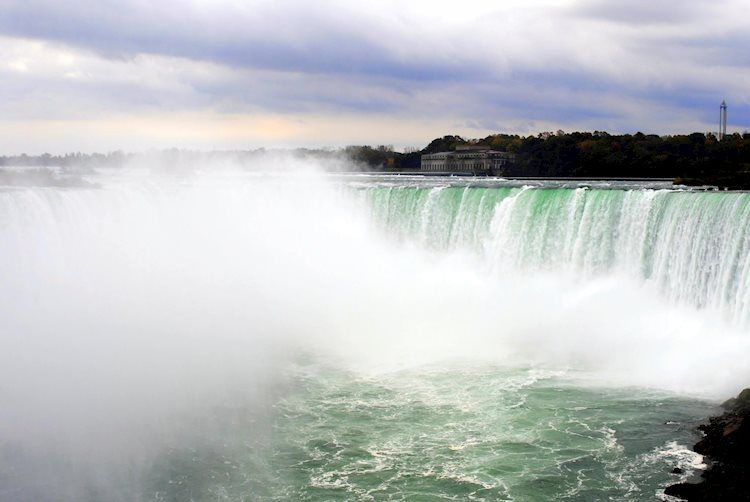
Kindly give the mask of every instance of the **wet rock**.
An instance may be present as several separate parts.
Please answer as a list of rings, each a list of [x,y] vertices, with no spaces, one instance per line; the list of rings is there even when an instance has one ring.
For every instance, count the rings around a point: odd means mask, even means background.
[[[683,472],[682,468],[676,467],[672,469],[671,473],[674,474],[682,474]]]
[[[743,390],[738,396],[734,407],[735,411],[741,412],[744,411],[750,411],[750,388]]]
[[[727,400],[720,405],[723,409],[728,410],[732,410],[735,406],[737,402],[736,398],[732,397]]]
[[[703,424],[698,428],[706,435],[693,447],[694,451],[703,455],[710,461],[709,467],[702,475],[702,481],[698,483],[681,483],[670,486],[664,491],[668,495],[674,496],[691,501],[750,501],[750,389],[744,389],[737,398],[729,400],[722,405],[727,411],[722,415],[710,418],[708,424]]]

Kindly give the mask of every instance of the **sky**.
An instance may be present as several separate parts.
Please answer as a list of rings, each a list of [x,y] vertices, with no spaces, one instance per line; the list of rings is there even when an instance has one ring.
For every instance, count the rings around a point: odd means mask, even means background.
[[[750,0],[466,0],[458,1],[228,0],[0,0],[0,154],[81,152],[162,148],[225,149],[331,147],[359,144],[423,147],[434,137],[455,133],[471,139],[493,133],[536,134],[543,131],[594,131],[665,134],[716,131],[721,100],[728,102],[729,132],[750,130]]]

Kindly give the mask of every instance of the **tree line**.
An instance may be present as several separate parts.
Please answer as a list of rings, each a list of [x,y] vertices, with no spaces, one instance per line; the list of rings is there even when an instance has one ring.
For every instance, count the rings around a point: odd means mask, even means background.
[[[750,133],[728,135],[720,141],[712,134],[695,133],[684,135],[647,135],[642,133],[614,135],[602,131],[565,133],[559,130],[557,133],[543,133],[533,136],[497,134],[478,139],[467,139],[454,135],[437,138],[420,151],[418,155],[443,151],[452,151],[463,145],[474,145],[514,153],[516,161],[508,166],[507,176],[574,177],[623,177],[672,178],[688,184],[715,184],[737,188],[750,188]],[[413,154],[396,154],[390,163],[395,171],[418,167],[419,163]],[[382,165],[389,166],[387,161]]]
[[[342,149],[302,149],[293,151],[294,155],[322,158],[342,157],[351,161],[352,169],[385,172],[407,172],[419,169],[422,154],[456,150],[457,146],[472,145],[515,153],[515,162],[508,166],[507,176],[574,177],[621,177],[674,178],[687,184],[714,184],[736,188],[750,188],[750,134],[731,134],[719,141],[713,134],[694,133],[685,135],[648,135],[643,133],[615,135],[600,131],[566,133],[560,131],[527,136],[503,134],[494,134],[480,139],[466,139],[456,135],[447,135],[433,140],[425,148],[396,152],[391,145],[369,146],[349,146]],[[123,165],[137,155],[117,151],[106,154],[84,154],[78,153],[55,156],[48,154],[37,156],[0,156],[0,165],[83,167]],[[264,153],[264,149],[227,152],[195,152],[173,149],[161,152],[162,158],[177,161],[189,158],[195,161],[208,161],[229,156],[237,160],[245,160]]]

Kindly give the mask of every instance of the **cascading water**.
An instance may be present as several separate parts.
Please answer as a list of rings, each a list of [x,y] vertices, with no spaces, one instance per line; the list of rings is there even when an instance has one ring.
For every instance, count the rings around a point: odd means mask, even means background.
[[[649,186],[594,188],[515,185],[507,182],[353,176],[329,178],[308,173],[276,176],[230,170],[198,170],[192,174],[123,170],[90,175],[83,187],[4,187],[0,197],[0,500],[303,500],[411,498],[510,500],[650,499],[660,494],[674,466],[692,473],[702,460],[686,449],[694,422],[712,411],[714,399],[733,394],[750,376],[746,363],[750,280],[750,194],[681,191]]]
[[[466,187],[383,187],[364,189],[365,195],[382,225],[402,238],[440,249],[471,248],[482,254],[489,266],[499,273],[517,271],[568,271],[586,277],[612,272],[623,273],[655,284],[668,300],[722,311],[730,322],[746,326],[750,319],[750,193],[692,192],[676,190],[561,188],[488,188]]]

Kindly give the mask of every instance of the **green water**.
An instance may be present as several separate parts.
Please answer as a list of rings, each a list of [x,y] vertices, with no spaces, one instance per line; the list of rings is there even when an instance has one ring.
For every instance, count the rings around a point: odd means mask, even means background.
[[[665,298],[677,303],[721,311],[725,319],[736,325],[748,325],[750,319],[750,193],[727,193],[613,186],[606,189],[592,189],[588,187],[565,188],[543,185],[534,187],[453,185],[433,186],[432,185],[360,187],[360,196],[377,225],[390,237],[437,250],[468,250],[482,257],[488,269],[500,274],[511,272],[566,271],[581,277],[592,277],[610,273],[618,273],[656,286]]]
[[[247,422],[237,418],[224,429],[223,447],[217,449],[215,439],[206,439],[207,449],[174,448],[156,464],[148,495],[165,500],[407,500],[491,500],[546,501],[652,500],[663,498],[663,487],[695,473],[703,459],[689,450],[697,439],[695,425],[717,410],[714,403],[654,390],[589,386],[591,375],[479,363],[451,364],[379,374],[352,371],[317,361],[287,368],[288,387],[273,405],[273,415],[249,420],[263,431],[256,435]],[[354,190],[375,224],[388,238],[440,252],[467,251],[480,257],[489,272],[502,276],[504,271],[568,270],[584,278],[615,272],[658,285],[665,299],[699,308],[715,306],[731,321],[742,325],[748,318],[750,234],[746,223],[750,217],[750,195],[657,189],[604,189],[434,184],[421,182],[391,185],[364,184]],[[184,476],[186,464],[201,475]],[[684,471],[680,476],[670,472],[676,466]],[[205,464],[215,466],[206,477]]]
[[[273,415],[264,418],[242,408],[218,409],[213,419],[220,425],[209,435],[195,438],[160,455],[150,475],[145,499],[168,500],[501,500],[531,501],[564,500],[656,500],[664,486],[691,473],[702,459],[685,448],[696,441],[695,422],[716,410],[710,403],[654,391],[596,388],[584,385],[576,374],[500,366],[455,364],[376,375],[361,374],[309,363],[289,368],[287,393],[273,405]],[[675,466],[686,471],[682,477],[669,473]]]
[[[688,449],[697,441],[696,424],[716,411],[716,393],[746,378],[747,334],[750,311],[750,193],[689,192],[649,186],[581,187],[431,180],[350,179],[328,191],[307,183],[290,193],[288,181],[232,180],[226,183],[146,187],[123,184],[99,190],[32,189],[0,191],[0,268],[4,276],[5,381],[0,398],[16,405],[0,409],[0,501],[496,500],[543,501],[656,500],[666,485],[694,474],[703,460]],[[652,388],[692,389],[706,380],[713,402]],[[444,275],[455,290],[441,300]],[[608,385],[607,369],[622,377]],[[358,368],[357,350],[370,365]],[[638,380],[650,389],[626,386]]]

